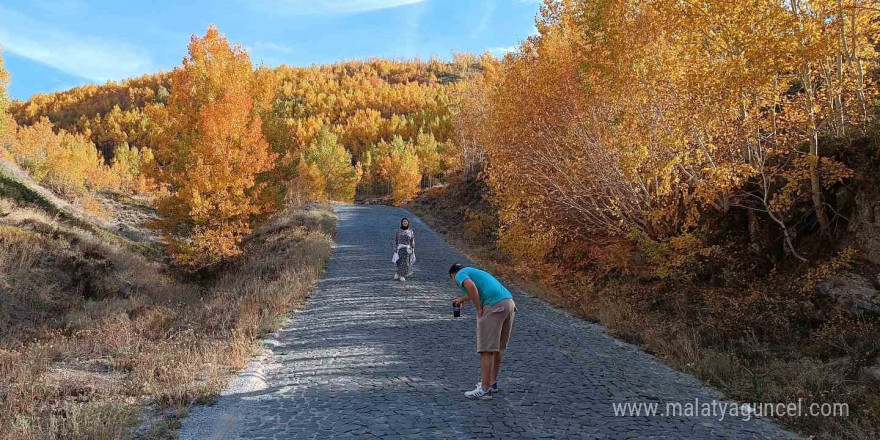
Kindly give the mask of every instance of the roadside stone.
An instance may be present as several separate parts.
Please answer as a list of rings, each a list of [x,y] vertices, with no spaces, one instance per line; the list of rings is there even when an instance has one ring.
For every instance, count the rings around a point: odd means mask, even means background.
[[[861,314],[866,312],[874,314],[880,314],[880,291],[875,288],[869,280],[857,274],[845,271],[831,277],[817,285],[817,289],[820,294],[831,298],[851,313],[856,314]]]
[[[862,368],[859,375],[860,380],[864,382],[875,383],[880,384],[880,357],[878,357],[871,366]]]

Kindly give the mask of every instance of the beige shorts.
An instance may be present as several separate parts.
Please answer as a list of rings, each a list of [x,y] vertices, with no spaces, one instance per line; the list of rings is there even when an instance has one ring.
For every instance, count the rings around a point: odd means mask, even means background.
[[[493,306],[487,306],[483,308],[483,315],[477,319],[477,352],[498,352],[506,349],[512,331],[516,308],[514,301],[510,299],[499,301]]]

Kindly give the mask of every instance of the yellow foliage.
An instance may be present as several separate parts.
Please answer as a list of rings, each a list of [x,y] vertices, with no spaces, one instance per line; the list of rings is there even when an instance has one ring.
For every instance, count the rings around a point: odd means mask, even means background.
[[[315,199],[350,202],[354,200],[355,191],[360,178],[360,170],[351,164],[351,154],[339,143],[336,135],[331,132],[325,127],[320,131],[301,157],[298,167],[298,181],[305,185],[307,193],[323,192]],[[303,161],[309,163],[304,166]]]
[[[90,193],[80,196],[78,200],[79,205],[87,212],[102,220],[108,220],[111,216],[110,212],[99,199],[92,194]]]
[[[576,0],[546,2],[537,26],[540,32],[503,60],[497,71],[491,68],[456,93],[456,144],[464,168],[487,158],[489,182],[504,225],[500,239],[510,246],[526,246],[536,258],[543,251],[506,236],[504,229],[525,237],[559,233],[585,240],[594,235],[625,237],[634,230],[653,238],[686,234],[699,225],[705,213],[725,213],[734,207],[762,212],[781,229],[794,256],[788,228],[798,203],[810,202],[823,230],[827,229],[822,190],[853,175],[845,166],[819,154],[819,139],[847,139],[861,132],[874,117],[866,107],[879,91],[863,60],[878,58],[871,40],[878,30],[878,12],[863,9],[857,0],[797,2],[797,8],[772,0],[681,2],[670,0]]]
[[[171,75],[172,90],[166,111],[157,111],[153,116],[162,130],[155,136],[154,157],[146,173],[168,192],[155,202],[163,218],[156,224],[166,232],[171,242],[170,249],[180,263],[191,266],[206,266],[240,253],[239,244],[242,238],[251,231],[252,223],[278,209],[280,203],[267,183],[260,180],[260,175],[273,169],[275,157],[262,133],[262,120],[259,114],[265,105],[256,89],[260,84],[256,79],[248,54],[238,46],[232,48],[215,27],[209,27],[204,37],[193,36],[189,48],[189,55]]]
[[[418,193],[421,180],[419,158],[414,147],[404,141],[402,137],[396,135],[390,143],[381,142],[375,149],[381,154],[381,159],[377,161],[376,166],[379,174],[391,183],[391,194],[395,204],[400,205],[404,204]]]
[[[419,161],[419,166],[421,175],[426,176],[434,176],[439,174],[443,171],[444,165],[443,156],[444,150],[444,146],[437,141],[432,134],[421,132],[417,135],[414,147]]]
[[[131,193],[143,193],[148,191],[148,185],[145,177],[141,173],[144,164],[153,161],[152,151],[147,147],[140,151],[133,147],[129,147],[127,143],[123,143],[115,147],[110,170],[112,175],[118,180],[117,187],[121,190]]]
[[[859,252],[852,246],[848,246],[832,259],[817,266],[810,269],[804,278],[801,287],[801,291],[806,293],[814,290],[819,283],[838,273],[851,267],[853,261]]]
[[[691,268],[697,261],[698,257],[708,257],[721,250],[715,246],[706,246],[702,237],[693,233],[686,233],[663,240],[654,240],[642,232],[634,230],[626,237],[645,253],[647,262],[658,276],[665,279],[688,279],[692,274]]]
[[[32,126],[17,128],[15,137],[8,147],[16,162],[36,180],[58,192],[75,194],[90,190],[113,188],[113,179],[99,152],[87,138],[81,135],[73,135],[61,129],[56,135],[51,124],[47,119],[42,119]]]
[[[292,183],[297,173],[298,159],[324,128],[338,136],[338,142],[351,154],[353,163],[383,156],[373,149],[383,141],[389,142],[396,135],[417,146],[423,174],[438,175],[459,159],[445,152],[451,141],[452,128],[450,91],[459,80],[471,77],[490,63],[498,63],[491,56],[477,57],[457,55],[454,62],[373,60],[344,62],[326,66],[259,68],[251,75],[248,93],[261,118],[262,132],[272,151],[278,155],[273,172],[261,175],[260,180],[281,188],[281,182]],[[112,164],[117,150],[123,146],[143,152],[164,142],[176,119],[168,115],[169,108],[175,105],[172,94],[180,82],[174,80],[176,73],[168,72],[99,85],[88,85],[61,92],[35,95],[29,101],[12,103],[10,112],[21,126],[29,126],[47,116],[60,129],[87,136]],[[152,180],[132,173],[138,168],[119,165],[117,180],[123,191],[168,190],[154,187]],[[328,187],[339,186],[335,198],[350,200],[350,176],[344,173],[343,182],[326,181]],[[384,183],[375,166],[364,164],[362,176],[367,183]],[[205,80],[215,84],[205,89],[214,91],[219,83],[206,76]],[[192,117],[185,124],[195,124]],[[132,156],[122,160],[131,163]]]
[[[323,175],[317,165],[306,160],[304,156],[300,156],[296,171],[296,176],[292,185],[288,190],[293,205],[300,205],[307,201],[318,201],[327,200],[327,196],[326,183]]]

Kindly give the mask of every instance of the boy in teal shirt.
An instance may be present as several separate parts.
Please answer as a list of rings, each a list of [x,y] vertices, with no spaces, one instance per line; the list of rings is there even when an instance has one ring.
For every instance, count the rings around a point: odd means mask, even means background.
[[[477,350],[480,354],[482,377],[475,390],[466,392],[465,396],[472,399],[487,400],[492,399],[492,393],[498,391],[497,378],[502,357],[501,352],[507,347],[512,329],[516,309],[510,292],[492,275],[479,269],[454,264],[449,271],[450,277],[465,295],[453,300],[453,304],[459,306],[468,301],[473,301],[477,311]]]

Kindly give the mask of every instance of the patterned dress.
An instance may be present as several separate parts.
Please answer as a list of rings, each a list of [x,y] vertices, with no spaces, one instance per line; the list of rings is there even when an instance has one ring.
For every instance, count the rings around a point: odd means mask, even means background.
[[[415,261],[415,255],[414,251],[415,247],[414,238],[414,232],[410,229],[398,229],[395,238],[394,250],[398,254],[399,258],[396,264],[397,266],[397,275],[401,277],[406,277],[412,275],[412,266]]]

